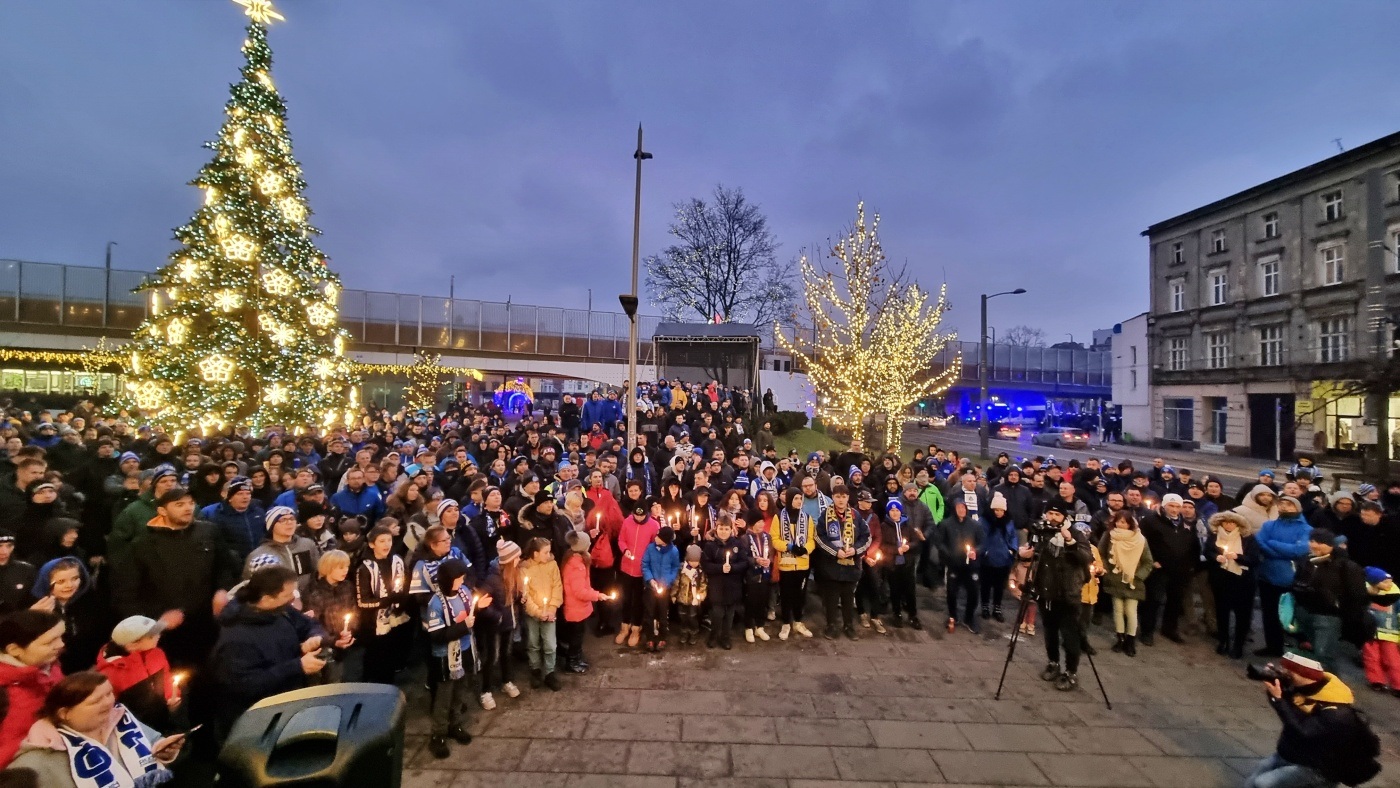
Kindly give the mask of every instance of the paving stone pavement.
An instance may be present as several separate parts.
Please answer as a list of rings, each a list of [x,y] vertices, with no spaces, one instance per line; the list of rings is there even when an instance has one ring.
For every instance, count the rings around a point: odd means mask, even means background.
[[[1007,651],[1010,625],[987,621],[980,638],[962,629],[951,635],[938,626],[945,621],[942,595],[920,590],[925,632],[891,628],[887,636],[863,629],[858,642],[817,638],[749,644],[737,637],[733,651],[675,647],[658,657],[590,637],[584,648],[593,666],[586,676],[563,675],[563,691],[532,690],[520,679],[521,698],[498,696],[494,712],[473,707],[474,742],[437,761],[426,750],[426,701],[421,687],[411,687],[404,788],[617,787],[823,788],[827,786],[985,785],[1198,788],[1237,786],[1261,756],[1272,753],[1280,725],[1257,684],[1244,680],[1244,663],[1220,658],[1203,638],[1139,648],[1136,659],[1112,653],[1109,629],[1094,628],[1099,671],[1114,708],[1106,709],[1086,660],[1080,671],[1080,690],[1061,693],[1037,677],[1046,660],[1041,636],[1020,641],[1000,701],[992,699]],[[1368,691],[1358,667],[1343,672],[1382,739],[1385,769],[1371,786],[1400,786],[1400,700]],[[822,619],[814,597],[808,604],[808,622]]]

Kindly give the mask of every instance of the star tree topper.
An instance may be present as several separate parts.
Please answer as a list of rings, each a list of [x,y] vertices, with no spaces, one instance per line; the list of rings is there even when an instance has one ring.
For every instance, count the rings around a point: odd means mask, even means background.
[[[257,23],[265,25],[269,24],[273,21],[286,21],[284,17],[273,7],[271,0],[234,0],[235,3],[243,7],[247,16]]]

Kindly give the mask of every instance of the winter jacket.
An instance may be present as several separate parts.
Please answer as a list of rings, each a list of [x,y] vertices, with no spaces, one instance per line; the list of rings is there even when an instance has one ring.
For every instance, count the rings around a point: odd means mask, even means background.
[[[852,508],[839,513],[833,504],[825,510],[815,530],[819,559],[815,567],[818,578],[843,582],[856,582],[860,579],[862,558],[871,545],[872,538],[868,527]],[[838,558],[838,551],[844,548],[854,549],[854,554],[846,558]]]
[[[270,559],[295,572],[298,576],[298,588],[304,592],[315,575],[320,556],[320,551],[316,544],[308,538],[294,534],[288,543],[277,542],[269,538],[252,551],[245,561],[242,577],[247,580],[256,568],[267,565]]]
[[[1305,695],[1292,690],[1286,691],[1282,698],[1268,700],[1284,724],[1276,745],[1276,754],[1288,762],[1316,770],[1329,779],[1339,782],[1347,775],[1355,775],[1358,768],[1374,762],[1375,753],[1367,750],[1375,742],[1359,732],[1360,719],[1352,706],[1355,699],[1350,689],[1335,675],[1326,672],[1320,687]],[[1356,785],[1364,781],[1364,779],[1348,779],[1346,783]]]
[[[1309,555],[1309,536],[1312,528],[1300,513],[1267,521],[1255,535],[1263,559],[1260,564],[1259,575],[1262,581],[1277,587],[1286,588],[1292,586],[1295,577],[1297,564]]]
[[[20,749],[12,765],[16,771],[25,770],[34,775],[34,784],[43,788],[81,788],[73,776],[73,769],[63,741],[56,728],[46,720],[40,720],[33,725],[19,745]],[[114,757],[120,747],[117,726],[127,710],[115,705],[110,713],[106,736],[101,737],[103,748]],[[134,722],[141,728],[148,744],[154,745],[161,735],[133,713]],[[132,777],[119,758],[114,758],[112,773],[128,780]],[[167,781],[171,776],[169,770],[161,765],[152,774]],[[111,784],[132,784],[128,782]]]
[[[44,666],[27,666],[7,655],[0,655],[0,686],[5,693],[5,714],[0,720],[0,768],[8,766],[16,754],[51,689],[59,683],[64,674],[57,662]]]
[[[955,514],[940,521],[938,528],[938,542],[945,564],[950,567],[960,568],[968,566],[968,546],[979,556],[982,552],[984,540],[984,529],[979,517],[969,515],[960,521]]]
[[[677,604],[691,606],[699,606],[708,596],[708,578],[702,567],[697,565],[693,567],[688,564],[684,564],[680,567],[675,584],[672,586],[671,599]]]
[[[541,620],[548,614],[555,614],[564,601],[564,594],[561,574],[557,563],[551,559],[538,561],[533,558],[522,562],[520,572],[524,612],[530,617]]]
[[[722,542],[716,538],[704,542],[702,549],[701,567],[707,576],[708,586],[708,596],[712,604],[718,606],[737,605],[743,602],[743,578],[749,566],[750,560],[746,547],[738,536],[733,536]],[[726,558],[730,570],[725,573]]]
[[[212,523],[219,529],[224,542],[241,563],[266,538],[265,509],[258,500],[253,499],[243,512],[238,512],[225,501],[206,507],[200,511],[199,517]]]
[[[384,514],[385,504],[378,490],[374,486],[366,485],[357,493],[348,488],[342,489],[331,496],[330,502],[340,509],[345,517],[354,517],[362,515],[367,519],[368,526],[372,527],[379,518]]]
[[[1202,552],[1212,578],[1219,576],[1227,582],[1232,582],[1231,578],[1237,577],[1248,583],[1252,592],[1261,556],[1256,538],[1244,533],[1244,520],[1237,514],[1227,512],[1217,514],[1211,523],[1211,533]],[[1239,556],[1234,559],[1235,563],[1244,569],[1243,574],[1236,576],[1215,559],[1222,553],[1218,543],[1219,521],[1220,517],[1229,517],[1234,519],[1241,534],[1241,547]]]
[[[1149,545],[1155,560],[1165,572],[1185,572],[1194,571],[1199,560],[1200,547],[1194,527],[1188,526],[1178,518],[1174,520],[1161,513],[1153,513],[1142,521],[1141,530]]]
[[[148,491],[141,494],[118,515],[114,521],[108,537],[108,558],[115,563],[123,559],[128,555],[132,542],[140,536],[145,527],[157,514],[152,492]]]
[[[173,697],[175,691],[172,671],[164,651],[158,647],[142,651],[128,651],[110,641],[100,650],[93,669],[107,677],[119,702],[126,706],[138,719],[159,730],[169,729],[170,713],[167,700]]]
[[[504,509],[494,511],[484,510],[471,519],[468,523],[459,523],[456,531],[470,530],[475,537],[475,542],[480,548],[480,553],[474,556],[469,554],[474,566],[486,566],[497,557],[497,542],[503,538],[517,542],[524,550],[523,540],[512,539],[503,532],[510,527],[510,519],[506,514]],[[454,534],[454,541],[467,552],[465,541],[470,542],[470,537],[467,533]]]
[[[622,554],[620,569],[622,573],[632,577],[642,577],[642,557],[658,533],[660,526],[655,519],[649,516],[645,521],[638,522],[634,516],[628,516],[624,520],[618,534],[618,546]]]
[[[810,555],[816,549],[815,534],[817,522],[801,515],[793,516],[791,508],[784,508],[778,517],[778,527],[771,530],[770,535],[774,549],[778,556],[777,568],[782,572],[808,572],[810,565]]]
[[[1119,572],[1120,568],[1112,558],[1110,533],[1105,533],[1097,547],[1106,573],[1100,578],[1101,591],[1111,597],[1123,599],[1135,599],[1143,602],[1146,598],[1146,580],[1153,571],[1154,558],[1149,544],[1144,546],[1137,568],[1123,568],[1130,571],[1134,579],[1131,588]]]
[[[766,531],[761,533],[751,529],[740,538],[745,544],[749,552],[751,561],[749,569],[744,579],[746,583],[758,583],[771,582],[773,569],[776,563],[776,556],[771,537]],[[768,559],[769,563],[767,567],[762,566],[757,562],[760,557]],[[679,554],[676,561],[679,565]]]
[[[990,510],[978,518],[983,528],[982,545],[979,551],[979,559],[983,567],[1006,568],[1012,567],[1016,559],[1015,553],[1019,545],[1019,536],[1014,522],[1008,512],[998,517]]]
[[[1006,481],[994,488],[993,492],[1000,492],[1005,498],[1007,502],[1007,513],[1012,519],[1018,530],[1026,530],[1036,516],[1035,495],[1027,484],[1023,480],[1013,484]],[[952,496],[959,496],[960,488],[953,491]]]
[[[302,609],[307,613],[328,632],[332,634],[332,639],[338,639],[339,633],[348,628],[352,633],[358,630],[359,614],[353,579],[349,577],[333,586],[325,578],[318,575],[312,579],[302,594]],[[349,615],[349,627],[345,625]]]
[[[1036,581],[1041,591],[1043,601],[1049,604],[1068,603],[1078,605],[1084,584],[1089,580],[1089,569],[1093,561],[1093,553],[1085,535],[1066,544],[1056,546],[1055,541],[1060,538],[1057,534],[1041,548],[1039,565],[1037,569]]]
[[[926,505],[930,512],[932,523],[941,523],[945,518],[945,500],[937,485],[932,483],[921,488],[917,499]]]
[[[593,613],[594,603],[609,598],[606,594],[591,588],[589,568],[579,554],[571,551],[564,559],[562,574],[563,602],[563,619],[568,622],[582,622]]]
[[[1348,558],[1344,549],[1337,548],[1329,556],[1304,560],[1296,573],[1292,593],[1298,606],[1314,614],[1340,617],[1354,636],[1348,640],[1358,639],[1357,625],[1369,604],[1363,567]]]
[[[289,607],[266,612],[232,600],[219,617],[222,629],[209,661],[220,695],[219,710],[222,718],[230,721],[254,703],[264,698],[306,686],[306,677],[302,670],[302,643],[313,636],[327,634],[321,627],[299,611]]]
[[[514,631],[520,625],[521,608],[518,596],[509,595],[506,591],[499,561],[493,561],[481,585],[482,592],[492,596],[492,604],[487,608],[477,612],[478,625],[484,622],[503,632]]]
[[[675,581],[679,572],[680,560],[680,553],[674,545],[660,547],[653,542],[644,553],[642,563],[642,579],[646,585],[651,586],[653,582],[658,583],[664,588],[668,590]]]
[[[89,669],[108,634],[105,601],[90,593],[95,588],[85,563],[70,557],[62,557],[50,560],[40,567],[30,591],[32,603],[50,594],[51,575],[62,561],[78,567],[80,580],[78,589],[66,604],[56,604],[54,612],[62,617],[66,626],[63,637],[64,651],[58,659],[66,674]]]
[[[909,527],[917,530],[926,538],[933,538],[936,527],[944,518],[936,518],[930,508],[920,498],[910,501],[901,493],[899,501],[904,510]]]
[[[1249,525],[1247,532],[1251,535],[1257,534],[1265,523],[1278,517],[1276,502],[1265,509],[1255,498],[1262,493],[1266,493],[1277,496],[1277,492],[1267,485],[1257,484],[1250,489],[1248,495],[1243,497],[1240,504],[1231,510],[1245,518]]]

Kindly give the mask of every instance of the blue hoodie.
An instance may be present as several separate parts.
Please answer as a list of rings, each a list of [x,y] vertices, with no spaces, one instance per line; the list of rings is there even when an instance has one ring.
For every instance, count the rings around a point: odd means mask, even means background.
[[[1301,514],[1281,515],[1276,519],[1265,522],[1255,537],[1263,558],[1259,566],[1259,578],[1275,587],[1287,588],[1292,586],[1296,572],[1297,562],[1309,556],[1309,537],[1312,527]]]
[[[642,561],[642,575],[644,582],[649,584],[653,581],[658,581],[664,588],[670,588],[674,583],[678,575],[680,566],[679,550],[673,545],[661,547],[652,542],[644,553]]]

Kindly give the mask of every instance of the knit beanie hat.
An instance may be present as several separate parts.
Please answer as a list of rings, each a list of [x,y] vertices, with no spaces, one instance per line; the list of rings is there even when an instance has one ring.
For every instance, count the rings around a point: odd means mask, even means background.
[[[1000,509],[1004,511],[1008,509],[1008,503],[1003,493],[999,492],[995,492],[992,496],[989,506],[990,509]]]
[[[1339,490],[1330,495],[1328,498],[1329,503],[1334,506],[1341,501],[1345,500],[1354,501],[1349,493]]]
[[[448,558],[438,566],[436,580],[438,589],[444,594],[452,594],[452,583],[458,578],[467,576],[469,568],[466,562],[458,558]]]
[[[1375,492],[1377,488],[1373,485],[1368,483],[1364,483],[1358,486],[1357,494],[1363,497]]]
[[[565,540],[567,545],[572,551],[580,553],[588,553],[591,547],[591,540],[589,536],[585,531],[573,530],[566,534]]]
[[[692,561],[700,561],[702,557],[702,548],[697,544],[691,544],[686,548],[685,559],[687,562]]]
[[[673,528],[670,526],[662,526],[658,532],[658,537],[667,545],[673,545],[675,536]]]
[[[1163,497],[1161,502],[1163,506],[1171,504],[1181,504],[1185,502],[1179,494],[1169,493]]]
[[[1392,578],[1391,574],[1379,567],[1366,567],[1365,574],[1366,584],[1374,586],[1379,585],[1385,581]]]
[[[265,530],[270,532],[277,521],[283,517],[290,516],[296,519],[297,513],[292,508],[285,506],[275,506],[266,512],[265,521]]]
[[[1282,659],[1282,665],[1291,672],[1310,681],[1322,681],[1325,677],[1325,673],[1322,665],[1318,662],[1293,652],[1287,652]]]
[[[521,549],[519,545],[512,541],[501,539],[497,544],[498,562],[503,565],[508,564],[519,559],[521,554]]]
[[[887,503],[886,508],[887,513],[896,512],[898,516],[903,516],[904,511],[902,504],[897,501],[891,501]]]
[[[436,516],[440,519],[444,511],[449,508],[460,508],[459,504],[455,499],[445,498],[438,502],[435,511]]]

